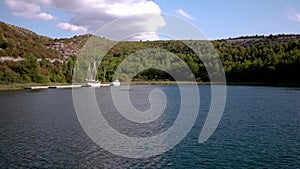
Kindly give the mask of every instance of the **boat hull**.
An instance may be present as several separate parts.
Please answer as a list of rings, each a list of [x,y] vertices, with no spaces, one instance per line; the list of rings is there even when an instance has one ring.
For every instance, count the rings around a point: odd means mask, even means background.
[[[85,87],[100,87],[101,85],[102,84],[98,81],[89,81],[91,82],[86,82]]]
[[[119,80],[117,80],[113,81],[110,85],[111,86],[120,86],[120,84]]]

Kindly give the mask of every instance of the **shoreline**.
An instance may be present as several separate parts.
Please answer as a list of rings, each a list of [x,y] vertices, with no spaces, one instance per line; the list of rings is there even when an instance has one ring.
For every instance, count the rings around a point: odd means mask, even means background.
[[[134,81],[130,82],[122,82],[121,85],[178,85],[176,84],[187,85],[224,85],[225,83],[221,82],[212,82],[214,83],[208,82],[192,82],[178,81],[180,82],[172,81]],[[12,84],[0,84],[0,91],[8,91],[21,90],[25,90],[26,87],[43,86],[60,86],[71,85],[73,84],[65,83],[29,83],[23,84],[16,83]],[[300,87],[300,84],[296,83],[287,83],[269,84],[257,82],[226,82],[226,86],[227,85],[232,86],[261,86],[280,87]],[[107,83],[102,83],[105,84]]]
[[[180,82],[172,81],[132,81],[134,82],[120,83],[123,84],[129,85],[127,84],[134,85],[174,85],[178,84],[185,85],[195,85],[193,84],[202,85],[225,85],[225,84],[229,86],[261,86],[280,87],[300,87],[300,83],[284,83],[270,84],[259,82],[220,82],[190,82],[178,81]]]
[[[0,91],[19,90],[24,90],[25,88],[31,86],[29,87],[38,86],[50,86],[67,85],[71,85],[68,83],[23,83],[25,84],[21,83],[15,83],[11,84],[0,84]]]

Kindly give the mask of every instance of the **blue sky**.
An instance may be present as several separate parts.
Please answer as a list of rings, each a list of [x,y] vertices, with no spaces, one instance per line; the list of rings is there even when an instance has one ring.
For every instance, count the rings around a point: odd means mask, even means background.
[[[169,14],[179,17],[194,25],[205,34],[208,39],[220,39],[224,38],[258,34],[260,35],[279,34],[283,33],[288,34],[292,33],[295,34],[300,34],[300,1],[296,0],[198,0],[189,0],[185,1],[179,0],[115,0],[111,1],[107,0],[43,0],[5,0],[0,2],[0,20],[10,24],[17,25],[31,30],[41,35],[48,36],[53,38],[70,37],[76,35],[87,33],[92,33],[106,24],[118,18],[130,15],[139,14],[145,12]],[[146,18],[141,21],[135,20],[127,24],[130,25],[137,25],[137,22],[142,22],[141,25],[146,25],[149,18]],[[158,37],[154,34],[140,36],[141,39],[154,39]],[[149,29],[138,27],[134,28],[140,31],[149,31]],[[163,21],[156,26],[163,26]]]

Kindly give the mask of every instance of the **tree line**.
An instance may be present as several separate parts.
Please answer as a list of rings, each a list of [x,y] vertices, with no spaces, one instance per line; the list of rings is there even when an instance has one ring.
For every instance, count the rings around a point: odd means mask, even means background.
[[[252,44],[248,46],[235,45],[228,43],[216,41],[212,42],[213,47],[206,41],[165,41],[143,42],[120,42],[112,48],[104,58],[98,70],[98,78],[103,81],[111,81],[117,66],[127,57],[137,51],[150,48],[157,48],[165,50],[175,54],[187,64],[193,73],[197,81],[202,82],[207,82],[210,80],[206,69],[212,69],[216,71],[224,71],[227,82],[253,82],[269,84],[289,84],[293,83],[298,84],[300,83],[300,76],[298,75],[300,71],[300,40],[288,40],[290,41],[280,43],[262,42],[256,44]],[[135,76],[135,80],[175,80],[165,72],[155,69],[147,69]],[[151,54],[144,52],[144,55],[139,53],[139,57],[144,59],[137,64],[133,62],[127,62],[126,70],[128,73],[132,72],[140,66],[147,65],[147,63],[151,63]],[[220,70],[220,65],[216,63],[214,57],[220,57],[224,70]],[[170,63],[167,62],[162,64],[166,66]],[[175,62],[169,59],[168,62]],[[196,50],[196,52],[189,47],[191,47]],[[124,74],[123,78],[128,78]]]
[[[212,75],[216,74],[221,71],[225,72],[227,82],[253,82],[269,84],[300,84],[300,77],[298,74],[300,71],[300,40],[293,39],[286,42],[274,43],[270,41],[266,41],[246,46],[236,45],[220,41],[211,41],[213,42],[192,40],[186,41],[158,41],[136,42],[120,42],[113,46],[105,55],[98,67],[97,78],[103,82],[109,82],[115,79],[114,74],[122,62],[123,67],[121,73],[118,78],[124,81],[129,80],[133,76],[134,80],[169,80],[173,81],[175,79],[167,72],[180,73],[181,65],[178,59],[182,60],[190,69],[197,81],[202,82],[207,82],[210,80],[208,74],[207,69],[215,70]],[[38,61],[39,55],[30,53],[25,56],[24,61],[14,62],[8,61],[0,62],[0,83],[28,83],[32,82],[39,83],[58,82],[71,83],[77,60],[84,60],[84,56],[75,56],[69,57],[67,61],[51,63],[49,60],[43,58]],[[153,68],[149,68],[149,65],[157,65],[157,67],[168,68],[168,72]],[[219,57],[224,68],[223,70],[215,59],[213,59]],[[157,53],[147,49],[160,49]],[[87,71],[87,64],[83,67],[83,71]],[[4,48],[7,44],[4,42],[0,42]],[[81,75],[83,80],[86,74],[82,72]],[[138,70],[144,70],[137,74],[133,74]],[[125,59],[133,55],[132,60]],[[171,57],[172,53],[178,57]],[[153,55],[158,55],[154,60]]]

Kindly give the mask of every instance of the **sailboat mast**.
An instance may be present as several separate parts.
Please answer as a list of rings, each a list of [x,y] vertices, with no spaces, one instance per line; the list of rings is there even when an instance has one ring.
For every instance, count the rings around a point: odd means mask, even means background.
[[[90,64],[89,62],[87,74],[87,79],[90,80],[91,80],[91,71]]]
[[[97,77],[97,71],[96,62],[94,62],[93,75],[93,80],[98,80],[96,79]]]

